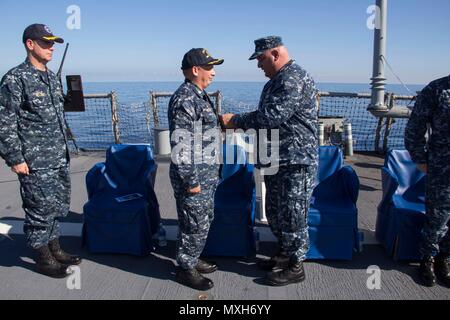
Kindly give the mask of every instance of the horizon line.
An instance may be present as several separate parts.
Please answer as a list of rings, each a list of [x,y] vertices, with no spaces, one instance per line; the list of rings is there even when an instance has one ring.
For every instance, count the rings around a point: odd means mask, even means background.
[[[162,81],[152,80],[124,80],[120,81],[114,80],[112,81],[83,81],[83,83],[179,83],[184,80],[166,80]],[[316,84],[337,84],[360,85],[371,85],[370,82],[345,82],[323,81],[316,81]],[[228,82],[231,83],[265,83],[270,80],[265,81],[243,80],[221,80],[219,81],[215,81],[211,84]],[[405,83],[405,85],[410,85],[421,86],[427,84],[421,83]],[[398,83],[386,83],[386,85],[398,85],[402,86],[404,84]]]

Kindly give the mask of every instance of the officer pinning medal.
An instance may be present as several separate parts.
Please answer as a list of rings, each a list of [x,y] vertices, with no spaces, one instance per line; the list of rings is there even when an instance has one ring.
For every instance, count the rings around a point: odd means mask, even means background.
[[[279,133],[279,168],[277,173],[264,176],[267,190],[266,197],[266,212],[269,225],[278,242],[278,253],[269,260],[263,260],[258,263],[259,268],[268,272],[265,278],[266,285],[281,286],[302,282],[305,278],[304,263],[309,247],[309,240],[307,219],[318,163],[318,108],[316,100],[317,92],[314,81],[308,73],[289,57],[288,49],[284,46],[282,38],[278,36],[269,36],[255,40],[255,51],[249,59],[257,61],[257,65],[270,80],[264,87],[257,111],[235,115],[227,114],[220,116],[221,123],[226,129],[277,129]]]

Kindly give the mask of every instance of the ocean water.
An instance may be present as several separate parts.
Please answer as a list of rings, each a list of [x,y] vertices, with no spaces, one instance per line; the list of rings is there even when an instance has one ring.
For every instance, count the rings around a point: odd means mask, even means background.
[[[88,82],[83,84],[85,94],[96,93],[108,93],[112,91],[116,92],[120,103],[136,103],[147,102],[149,99],[149,91],[155,91],[174,92],[182,82]],[[253,104],[257,106],[261,92],[264,86],[265,82],[213,82],[207,90],[209,92],[220,90],[224,96],[224,100],[240,102],[246,104]],[[351,84],[329,83],[318,83],[317,86],[320,91],[339,92],[366,93],[370,93],[370,84]],[[387,85],[387,91],[400,95],[413,95],[422,89],[425,85],[407,85],[411,93],[402,85]]]
[[[119,105],[118,109],[120,137],[122,143],[153,143],[153,120],[149,111],[149,91],[173,93],[182,82],[88,82],[83,84],[85,94],[104,93],[109,93],[113,91],[117,94]],[[366,109],[371,99],[322,98],[321,103],[321,116],[341,116],[351,123],[353,128],[354,146],[355,151],[370,151],[374,149],[374,138],[377,121]],[[79,146],[88,149],[106,149],[114,140],[111,123],[111,117],[107,101],[103,101],[101,106],[90,107],[92,103],[88,102],[88,110],[82,114],[69,114],[68,121]],[[211,92],[220,90],[223,96],[222,112],[227,113],[236,113],[252,111],[257,108],[261,92],[264,86],[265,82],[214,82],[206,91]],[[370,84],[363,84],[317,83],[319,91],[362,93],[370,93]],[[394,125],[389,138],[389,147],[396,148],[403,148],[403,134],[406,120],[397,120]],[[387,85],[387,91],[399,95],[412,95],[423,88],[423,85],[408,85],[410,92],[403,85]],[[167,126],[167,118],[166,111],[168,99],[163,99],[158,103],[161,108],[159,114],[161,127]],[[407,101],[403,104],[411,106],[411,102]]]

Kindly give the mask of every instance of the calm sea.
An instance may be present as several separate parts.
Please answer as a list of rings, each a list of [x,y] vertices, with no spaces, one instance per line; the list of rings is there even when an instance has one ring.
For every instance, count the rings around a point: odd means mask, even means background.
[[[120,103],[137,103],[149,101],[149,91],[159,91],[174,92],[182,82],[93,82],[83,83],[85,93],[108,93],[114,90],[118,95]],[[214,82],[207,90],[212,91],[220,90],[224,96],[224,100],[228,100],[240,102],[246,104],[252,104],[257,105],[263,87],[265,82]],[[319,91],[366,93],[370,93],[370,84],[350,84],[328,83],[317,83]],[[414,95],[415,92],[422,89],[425,85],[407,85],[412,94],[402,85],[387,85],[387,91],[402,95]]]

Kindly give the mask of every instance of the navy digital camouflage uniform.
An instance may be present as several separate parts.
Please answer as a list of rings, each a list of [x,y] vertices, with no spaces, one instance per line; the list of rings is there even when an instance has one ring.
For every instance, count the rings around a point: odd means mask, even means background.
[[[200,89],[194,84],[186,80],[173,95],[169,103],[168,115],[172,149],[172,157],[176,162],[172,161],[170,168],[170,177],[176,201],[179,224],[179,232],[176,257],[180,267],[186,270],[195,268],[205,245],[211,223],[214,217],[214,196],[219,180],[219,168],[218,153],[214,151],[209,154],[203,151],[216,139],[212,139],[208,142],[206,138],[201,144],[194,145],[194,132],[203,136],[208,131],[213,131],[220,136],[220,130],[218,116],[212,102],[205,91]],[[180,142],[174,141],[173,134],[175,130],[184,130],[190,136]],[[186,190],[201,186],[201,194],[188,194]],[[183,152],[175,154],[175,147],[184,148]],[[194,162],[196,156],[202,163]]]
[[[30,172],[29,176],[19,175],[20,188],[25,214],[24,230],[27,240],[27,245],[36,249],[59,237],[60,227],[57,219],[68,215],[70,204],[70,188],[69,155],[64,117],[62,88],[55,74],[49,70],[45,72],[37,70],[27,59],[24,63],[9,71],[3,78],[0,85],[0,156],[5,159],[7,165],[11,167],[25,162],[29,168]]]
[[[450,218],[450,76],[432,82],[420,93],[405,131],[405,145],[415,163],[428,165],[428,170],[426,190],[426,197],[427,219],[422,232],[422,240],[420,246],[420,253],[424,256],[435,256],[440,252],[450,257],[450,234],[448,226]],[[427,131],[427,125],[431,126],[431,135],[427,144],[425,135]]]
[[[293,61],[289,61],[264,87],[257,111],[233,116],[232,121],[235,126],[245,130],[252,129],[279,129],[279,170],[277,174],[264,177],[266,185],[266,215],[272,231],[277,238],[283,254],[288,255],[294,263],[304,261],[309,247],[309,240],[307,220],[310,201],[313,191],[318,161],[318,118],[317,93],[314,82],[310,75]]]

